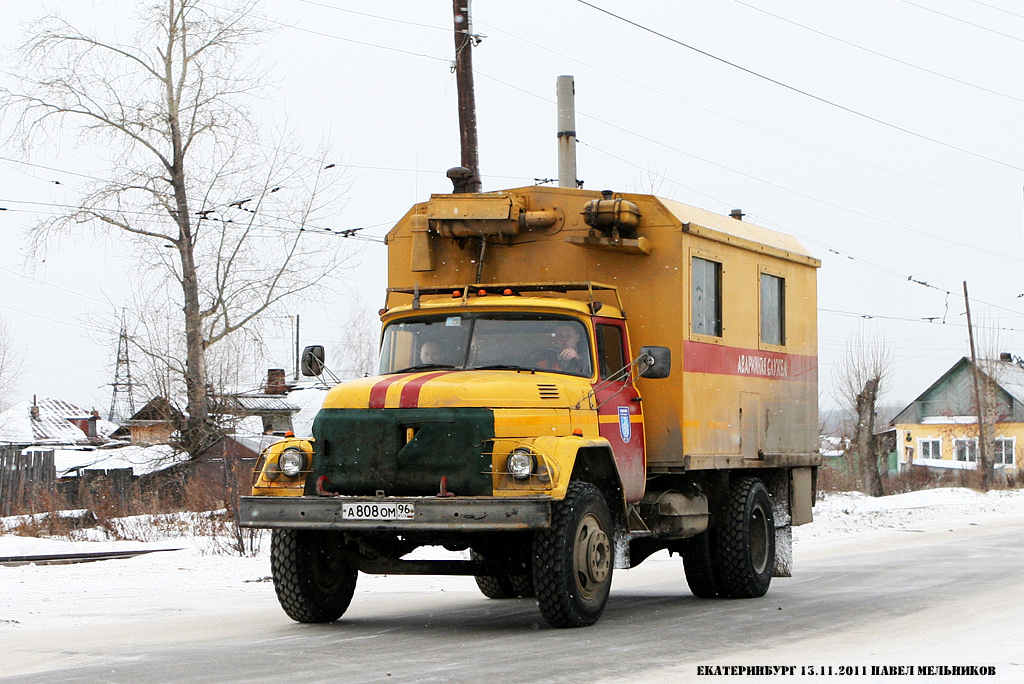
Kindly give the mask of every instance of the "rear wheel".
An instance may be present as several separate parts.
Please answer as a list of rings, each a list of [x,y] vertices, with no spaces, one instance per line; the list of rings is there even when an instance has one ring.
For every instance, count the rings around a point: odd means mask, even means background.
[[[713,531],[709,529],[704,532],[689,539],[685,540],[681,553],[685,576],[689,588],[692,594],[698,598],[713,598],[719,595]]]
[[[745,478],[732,482],[717,532],[716,549],[719,594],[723,596],[734,598],[752,598],[764,595],[769,587],[774,567],[775,553],[774,521],[770,496],[763,483],[757,478]]]
[[[483,595],[492,599],[506,599],[520,597],[530,597],[534,596],[532,578],[527,574],[519,575],[475,576],[474,578],[478,587]],[[471,554],[471,560],[478,561],[485,559],[483,555],[474,550]]]
[[[272,534],[271,551],[271,566],[274,585],[280,604],[288,616],[297,622],[308,623],[330,623],[342,616],[349,606],[354,592],[358,572],[345,557],[344,537],[340,533],[306,530],[275,529]]]
[[[534,541],[533,582],[541,614],[548,623],[555,627],[578,627],[590,625],[598,620],[604,609],[611,585],[613,565],[613,531],[609,509],[601,492],[589,483],[571,482],[564,499],[553,507],[551,528],[536,533]]]

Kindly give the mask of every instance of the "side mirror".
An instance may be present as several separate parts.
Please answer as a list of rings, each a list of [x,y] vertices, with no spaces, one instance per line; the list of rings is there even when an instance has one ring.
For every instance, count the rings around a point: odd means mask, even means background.
[[[644,378],[659,379],[669,377],[671,369],[671,352],[669,348],[658,346],[646,346],[641,348],[639,362],[639,376]]]
[[[325,353],[323,345],[312,345],[304,348],[301,358],[301,371],[303,375],[308,377],[322,375],[325,365]]]

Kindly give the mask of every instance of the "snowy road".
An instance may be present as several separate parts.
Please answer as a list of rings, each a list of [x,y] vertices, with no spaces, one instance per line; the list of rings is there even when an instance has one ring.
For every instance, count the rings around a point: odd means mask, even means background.
[[[746,601],[696,600],[688,593],[678,559],[660,555],[629,572],[617,572],[607,611],[597,626],[580,630],[547,629],[530,600],[486,601],[467,578],[362,577],[351,610],[333,625],[305,626],[292,623],[280,612],[270,583],[255,581],[267,574],[266,558],[244,559],[169,553],[78,566],[0,569],[0,642],[4,656],[0,682],[489,682],[877,681],[877,676],[838,676],[841,667],[992,666],[995,677],[900,676],[898,681],[1024,682],[1024,513],[1017,504],[1010,510],[985,511],[908,506],[900,518],[864,511],[828,511],[797,540],[795,577],[775,580],[766,598]],[[833,668],[834,676],[701,676],[698,666],[770,666]]]

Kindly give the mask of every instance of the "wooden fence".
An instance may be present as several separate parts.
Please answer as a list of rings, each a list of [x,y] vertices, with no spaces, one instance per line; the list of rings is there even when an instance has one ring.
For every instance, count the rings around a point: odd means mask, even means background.
[[[40,494],[54,492],[56,476],[53,450],[36,450],[21,454],[21,447],[0,447],[0,516],[8,516],[16,513],[35,512],[34,505]]]

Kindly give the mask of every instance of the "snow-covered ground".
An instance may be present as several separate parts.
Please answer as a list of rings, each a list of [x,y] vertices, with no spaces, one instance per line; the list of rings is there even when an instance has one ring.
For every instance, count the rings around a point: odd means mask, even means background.
[[[143,549],[171,549],[127,559],[67,565],[0,567],[0,631],[21,630],[85,621],[90,624],[146,619],[162,612],[200,611],[211,613],[252,600],[276,604],[269,578],[268,542],[254,558],[225,554],[225,540],[199,535],[174,536],[138,527],[141,536],[147,535],[147,541],[67,541],[0,534],[0,557]],[[800,559],[860,545],[873,548],[906,540],[908,533],[956,530],[967,532],[979,525],[1019,524],[1024,521],[1024,491],[994,491],[984,494],[966,489],[943,488],[879,498],[850,493],[829,495],[815,505],[815,522],[794,529],[794,551],[798,566]],[[471,577],[360,577],[360,590],[476,590]],[[644,562],[671,562],[665,553]],[[41,597],[25,602],[24,596]]]

